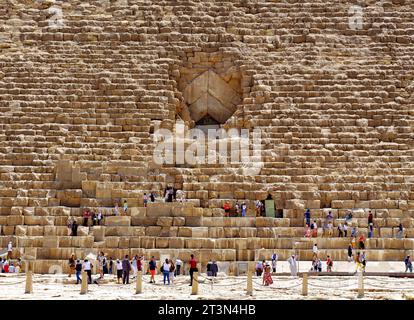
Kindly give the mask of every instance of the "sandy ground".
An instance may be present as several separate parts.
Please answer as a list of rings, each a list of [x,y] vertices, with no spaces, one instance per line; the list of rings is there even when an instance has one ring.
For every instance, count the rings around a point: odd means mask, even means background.
[[[199,295],[190,295],[189,276],[178,276],[173,285],[163,285],[161,276],[156,277],[156,284],[149,284],[149,276],[143,276],[143,294],[135,295],[135,279],[128,285],[117,284],[114,276],[105,275],[105,283],[89,285],[89,292],[85,295],[80,295],[80,285],[68,283],[68,275],[34,275],[33,294],[24,294],[25,286],[25,275],[0,274],[0,300],[56,299],[81,300],[89,299],[110,300],[178,300],[219,300],[223,299],[236,300],[273,299],[280,300],[315,299],[319,300],[334,299],[341,299],[352,300],[357,298],[358,276],[321,276],[309,278],[309,295],[305,297],[301,295],[302,289],[302,278],[273,275],[274,283],[268,287],[261,285],[261,278],[253,277],[254,296],[246,296],[246,276],[233,277],[220,274],[213,282],[204,274],[200,274],[199,285]],[[365,295],[363,299],[396,300],[414,299],[414,279],[385,277],[373,277],[367,276],[364,281],[365,287]]]

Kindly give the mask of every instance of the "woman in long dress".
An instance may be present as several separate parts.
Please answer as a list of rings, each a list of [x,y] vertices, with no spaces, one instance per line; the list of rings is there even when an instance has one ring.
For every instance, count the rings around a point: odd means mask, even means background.
[[[297,269],[296,258],[293,254],[288,260],[289,265],[291,273],[292,276],[296,276],[297,274]]]
[[[138,256],[136,255],[133,259],[131,265],[133,272],[133,276],[136,276],[137,274],[138,269],[137,264]]]
[[[264,269],[263,281],[263,285],[268,286],[273,283],[273,280],[271,276],[271,269],[269,265],[266,265]]]

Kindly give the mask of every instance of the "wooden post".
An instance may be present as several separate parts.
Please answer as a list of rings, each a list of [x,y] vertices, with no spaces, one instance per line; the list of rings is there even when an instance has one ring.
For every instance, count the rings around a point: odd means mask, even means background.
[[[83,271],[82,274],[81,289],[80,294],[86,294],[88,291],[88,277],[86,271]]]
[[[26,274],[26,281],[25,294],[32,294],[33,292],[33,282],[32,271],[27,271]]]
[[[358,298],[363,298],[364,296],[364,283],[363,272],[360,272],[358,282]]]
[[[142,271],[138,271],[137,273],[136,288],[136,294],[138,294],[142,293]]]
[[[308,294],[308,273],[303,273],[302,284],[302,294],[303,296],[307,296]]]
[[[193,275],[192,290],[191,295],[198,295],[198,272],[194,272]]]
[[[247,282],[246,295],[252,296],[253,294],[253,278],[252,271],[248,271],[247,276]]]

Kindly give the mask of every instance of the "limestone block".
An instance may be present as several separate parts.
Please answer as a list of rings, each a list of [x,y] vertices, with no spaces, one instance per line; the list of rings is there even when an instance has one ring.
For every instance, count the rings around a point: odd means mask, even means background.
[[[381,228],[380,231],[380,236],[383,238],[391,238],[395,235],[393,235],[393,231],[392,228]]]
[[[169,239],[167,238],[156,238],[156,248],[168,248],[169,244]]]
[[[19,216],[15,215],[17,216],[8,216],[6,222],[7,225],[10,226],[23,225],[24,223],[24,216]]]
[[[59,238],[59,247],[62,248],[72,247],[72,240],[71,238],[73,237],[66,237],[62,236],[60,237]]]
[[[172,216],[177,217],[189,217],[193,216],[193,210],[196,209],[190,206],[174,206],[172,209]]]
[[[408,218],[408,217],[406,218],[401,218],[400,221],[404,228],[413,228],[414,226],[414,219],[412,218]]]
[[[112,248],[118,248],[119,246],[119,239],[121,238],[114,236],[107,236],[105,239],[105,247]]]
[[[173,226],[184,226],[186,222],[186,218],[182,217],[174,217],[173,220]]]
[[[96,198],[109,199],[111,199],[112,193],[111,194],[112,189],[111,185],[107,183],[96,183]]]
[[[319,209],[321,207],[320,202],[320,200],[307,200],[306,203],[306,208],[313,209]]]
[[[268,238],[272,237],[272,239],[276,235],[274,230],[272,229],[274,228],[258,228],[257,231],[257,237],[262,238]]]
[[[171,216],[172,208],[172,206],[168,203],[148,203],[147,210],[146,215],[147,213],[147,217],[166,217]]]
[[[285,208],[288,209],[298,209],[302,210],[306,209],[306,205],[305,201],[298,199],[292,199],[290,200],[286,200],[285,203]]]
[[[257,230],[256,228],[248,227],[241,227],[239,230],[239,235],[241,238],[245,238],[256,237],[257,235]]]
[[[386,227],[397,227],[399,225],[400,221],[400,219],[396,218],[387,218],[386,221]]]
[[[89,234],[89,227],[79,226],[77,231],[77,235],[80,236],[88,236]]]
[[[414,239],[404,239],[402,240],[403,242],[403,249],[410,250],[412,250],[414,247]]]
[[[71,213],[72,209],[77,209],[79,212],[79,208],[75,208],[59,207],[52,207],[54,208],[50,208],[50,215],[57,216],[64,216],[68,217],[71,215],[76,215]],[[37,213],[36,214],[37,216]]]
[[[46,248],[58,248],[59,246],[59,238],[56,236],[45,236],[43,239],[43,247]]]
[[[130,242],[129,240],[130,244],[129,242],[131,248],[140,248],[141,246],[140,237],[131,237],[129,238]]]
[[[390,209],[388,210],[389,214],[388,216],[391,218],[403,218],[404,214],[403,216],[403,210],[399,209]]]
[[[236,250],[232,249],[223,249],[221,253],[222,255],[222,260],[227,261],[234,261],[236,258]],[[215,251],[216,250],[213,250],[213,254]]]
[[[212,216],[215,217],[223,217],[225,216],[225,212],[224,209],[220,208],[213,208],[212,211]]]
[[[190,249],[198,249],[202,248],[202,241],[201,243],[200,239],[193,239],[189,238],[191,239],[185,239],[185,248]]]
[[[28,227],[19,225],[15,227],[15,235],[18,236],[26,236],[27,232],[27,228]]]
[[[58,190],[57,193],[57,199],[59,199],[61,205],[66,206],[72,207],[76,206],[80,206],[81,202],[82,194],[82,190],[70,189],[66,189],[68,190]]]
[[[129,237],[121,237],[120,236],[119,241],[118,247],[122,249],[128,249],[130,246],[130,242]]]
[[[178,230],[178,236],[181,237],[192,237],[192,228],[188,227],[179,227]]]
[[[91,236],[80,236],[78,237],[72,237],[72,246],[76,248],[92,248],[92,247],[94,243],[94,238]]]
[[[24,219],[24,224],[27,225],[54,225],[54,217],[48,216],[25,216]]]
[[[160,235],[162,228],[161,226],[150,226],[145,229],[145,234],[148,236],[160,236]]]
[[[46,226],[42,229],[44,230],[44,235],[47,236],[56,236],[57,234],[57,227],[55,226]]]
[[[236,255],[237,261],[254,261],[255,257],[255,250],[237,250],[237,254]],[[255,266],[254,267],[253,265],[251,270],[254,270]]]
[[[273,226],[273,218],[259,217],[257,217],[256,220],[256,226],[259,227],[269,227]]]
[[[376,210],[375,211],[375,218],[387,218],[389,217],[389,210],[385,209],[378,209]],[[377,219],[373,220],[375,221]]]
[[[136,217],[140,217],[141,218],[146,217],[146,213],[147,209],[146,207],[134,207],[130,208],[132,218]]]
[[[157,219],[159,218],[155,217],[131,217],[131,225],[134,226],[149,226],[156,225]]]
[[[31,248],[25,247],[24,250],[23,258],[26,257],[30,257],[32,259],[36,259],[37,257],[37,248]],[[21,269],[24,270],[26,269]]]
[[[23,215],[23,208],[21,207],[12,207],[10,211],[10,215]]]
[[[192,236],[193,238],[197,237],[202,238],[207,238],[208,236],[208,227],[193,227],[192,230]]]
[[[136,237],[141,236],[145,236],[145,227],[132,227],[133,233],[132,235]]]
[[[43,236],[44,234],[44,227],[42,226],[31,226],[27,227],[27,235],[30,236]]]
[[[239,232],[239,228],[235,227],[231,227],[229,228],[224,228],[224,236],[227,238],[239,238],[240,236]]]
[[[289,227],[290,225],[290,219],[284,218],[276,218],[278,219],[273,219],[273,226],[276,227]]]
[[[155,239],[154,237],[150,237],[146,236],[147,237],[141,237],[141,247],[147,249],[151,249],[155,248]]]
[[[215,240],[213,239],[201,239],[201,247],[207,249],[215,249]]]
[[[173,217],[159,217],[157,220],[157,226],[166,227],[172,226],[173,222]]]
[[[101,226],[94,226],[92,229],[92,234],[94,238],[95,243],[96,242],[100,241],[104,241],[105,237],[105,227]]]
[[[130,226],[131,224],[131,218],[128,216],[107,216],[109,217],[105,217],[105,221],[104,221],[106,226]]]
[[[185,248],[185,238],[169,238],[168,241],[169,241],[168,246],[170,248],[176,248],[178,249]]]
[[[332,208],[337,209],[353,209],[355,205],[355,200],[333,200],[331,204]]]
[[[204,226],[203,225],[203,217],[186,217],[185,221],[187,226],[196,227]]]
[[[222,227],[209,227],[208,230],[209,230],[208,233],[209,238],[223,238],[225,236],[224,232],[224,228]]]

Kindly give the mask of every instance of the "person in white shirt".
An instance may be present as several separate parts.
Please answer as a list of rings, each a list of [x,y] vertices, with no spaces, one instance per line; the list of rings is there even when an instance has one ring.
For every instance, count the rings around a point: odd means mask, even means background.
[[[102,209],[100,209],[97,216],[97,221],[98,225],[102,225],[101,224],[103,217]]]
[[[313,256],[317,258],[318,256],[318,248],[316,243],[315,243],[312,250],[313,250]]]
[[[182,264],[183,264],[182,260],[181,260],[177,258],[176,261],[176,275],[179,276],[181,271]]]
[[[122,262],[118,259],[117,259],[116,263],[117,277],[117,281],[119,285],[120,283],[120,282],[122,278],[123,273],[123,269]]]
[[[88,279],[88,283],[91,284],[92,282],[91,274],[92,266],[91,262],[89,261],[87,260],[89,259],[84,259],[83,268],[83,270],[87,273]]]
[[[12,253],[13,251],[12,241],[9,241],[8,245],[7,246],[7,260],[12,259],[13,257]]]
[[[163,281],[165,285],[166,283],[166,278],[168,281],[168,286],[170,283],[170,272],[171,264],[170,264],[168,259],[165,259],[165,261],[162,267],[163,277]]]

